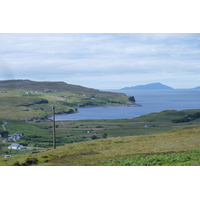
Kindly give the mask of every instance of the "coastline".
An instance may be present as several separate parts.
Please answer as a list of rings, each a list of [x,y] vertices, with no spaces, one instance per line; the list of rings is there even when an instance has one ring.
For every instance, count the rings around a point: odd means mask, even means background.
[[[130,111],[131,113],[131,110],[138,107],[142,107],[142,105],[137,104],[133,103],[135,104],[127,105],[109,106],[98,106],[78,107],[76,108],[76,112],[70,113],[55,114],[56,118],[57,118],[56,121],[60,121],[75,120],[75,121],[78,120],[97,119],[116,119],[112,117],[105,118],[104,115],[106,113],[113,113],[113,111],[121,108],[123,110],[127,110],[131,109]],[[52,120],[52,116],[51,116],[47,119]],[[127,118],[134,118],[134,116],[130,116],[132,117],[124,117]],[[117,113],[113,114],[116,116],[119,114]],[[73,116],[73,114],[75,115],[76,113],[76,116]],[[111,110],[112,108],[112,112]],[[92,118],[91,116],[92,114]]]
[[[132,104],[128,105],[127,104],[121,105],[116,106],[118,105],[112,106],[113,105],[107,106],[92,106],[82,107],[78,107],[74,108],[76,109],[76,112],[74,112],[68,113],[68,112],[60,114],[55,114],[55,116],[56,116],[60,115],[58,116],[67,115],[75,114],[79,113],[79,110],[77,109],[82,108],[102,108],[117,107],[142,107],[142,105],[138,104],[134,103],[136,104]],[[50,118],[53,116],[51,115],[48,117]]]

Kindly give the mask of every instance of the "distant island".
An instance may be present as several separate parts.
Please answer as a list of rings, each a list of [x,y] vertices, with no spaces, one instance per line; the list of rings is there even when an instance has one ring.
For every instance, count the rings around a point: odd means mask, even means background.
[[[173,88],[160,83],[149,83],[151,84],[141,85],[130,87],[126,87],[119,90],[173,90]]]
[[[194,89],[196,90],[200,90],[200,85],[199,87],[195,87]]]

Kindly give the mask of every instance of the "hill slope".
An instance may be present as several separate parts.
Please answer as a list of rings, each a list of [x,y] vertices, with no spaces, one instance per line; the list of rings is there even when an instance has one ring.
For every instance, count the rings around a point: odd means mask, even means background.
[[[68,84],[64,82],[57,82],[47,81],[41,82],[37,81],[25,80],[3,80],[5,81],[0,81],[0,89],[16,89],[31,90],[35,90],[39,91],[50,90],[62,91],[81,92],[85,92],[83,93],[92,92],[100,92],[100,91],[93,89],[80,86],[76,85]]]
[[[68,84],[64,82],[39,82],[27,80],[8,80],[4,81],[0,81],[0,101],[1,105],[0,110],[0,114],[2,118],[15,118],[19,119],[32,118],[44,118],[51,114],[52,112],[50,105],[55,104],[60,105],[57,109],[57,114],[61,114],[70,113],[76,112],[76,107],[106,106],[118,106],[124,104],[128,105],[136,103],[134,97],[129,97],[122,93],[106,92],[80,86]]]
[[[56,166],[97,165],[101,165],[101,163],[109,162],[121,158],[127,158],[132,156],[134,157],[140,155],[146,155],[165,154],[185,152],[185,151],[199,149],[200,147],[200,127],[192,128],[186,128],[176,131],[146,135],[132,136],[122,137],[103,139],[87,142],[65,145],[67,146],[61,146],[56,149],[49,149],[41,151],[37,151],[30,154],[15,156],[11,158],[7,159],[0,159],[0,165],[38,165],[42,166],[46,165],[51,166]],[[195,164],[199,164],[200,160],[199,155],[198,158]],[[154,164],[157,165],[159,160],[155,160]],[[173,165],[173,162],[166,164],[167,165]],[[187,161],[189,161],[188,155],[186,155]],[[173,161],[176,163],[177,159]]]

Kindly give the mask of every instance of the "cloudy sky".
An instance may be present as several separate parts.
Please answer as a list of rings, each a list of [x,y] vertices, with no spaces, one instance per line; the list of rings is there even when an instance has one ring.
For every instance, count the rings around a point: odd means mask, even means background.
[[[27,79],[39,81],[62,81],[73,84],[100,89],[114,89],[156,82],[160,82],[174,88],[192,88],[200,85],[200,34],[196,33],[188,33],[184,34],[178,33],[156,33],[158,34],[150,33],[129,33],[125,34],[121,33],[106,34],[102,33],[97,34],[93,33],[64,33],[60,34],[52,33],[22,33],[24,34],[16,33],[0,33],[0,80],[11,79]]]

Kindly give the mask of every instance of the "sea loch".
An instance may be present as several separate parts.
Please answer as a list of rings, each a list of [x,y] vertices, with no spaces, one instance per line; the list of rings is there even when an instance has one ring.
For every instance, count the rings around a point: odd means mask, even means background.
[[[124,106],[120,107],[102,107],[82,108],[78,108],[78,113],[66,115],[57,115],[56,118],[57,121],[64,120],[76,120],[99,119],[113,119],[132,118],[139,117],[139,116],[155,112],[159,112],[165,110],[178,110],[176,111],[187,109],[200,109],[200,90],[188,90],[158,90],[141,90],[117,91],[124,93],[129,96],[134,96],[137,104],[143,105],[138,107],[133,106],[125,107]]]

